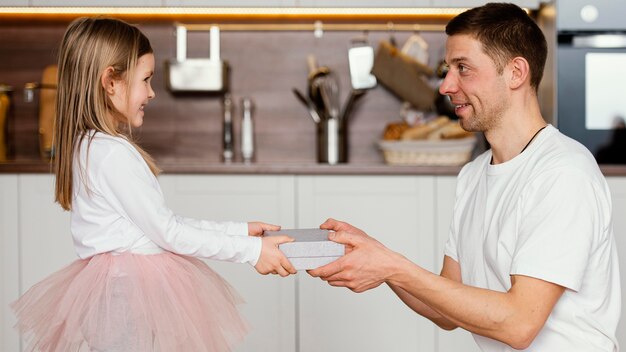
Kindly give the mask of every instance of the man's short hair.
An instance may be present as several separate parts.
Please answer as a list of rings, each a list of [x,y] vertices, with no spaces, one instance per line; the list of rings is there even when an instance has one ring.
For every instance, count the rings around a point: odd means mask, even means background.
[[[530,68],[530,85],[537,90],[542,77],[547,55],[547,45],[546,40],[541,30],[533,19],[522,9],[516,5],[507,3],[488,3],[488,4],[465,11],[454,18],[447,24],[445,32],[449,36],[461,34],[467,34],[481,42],[484,52],[495,62],[498,72],[502,73],[505,65],[512,59],[516,57],[523,57],[528,61]]]

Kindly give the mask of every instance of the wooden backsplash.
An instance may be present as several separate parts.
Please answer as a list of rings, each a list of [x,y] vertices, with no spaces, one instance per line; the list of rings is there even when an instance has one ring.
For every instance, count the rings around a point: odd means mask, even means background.
[[[325,32],[322,38],[315,38],[312,32],[283,32],[275,31],[235,32],[221,31],[221,58],[229,62],[231,69],[230,86],[235,105],[235,132],[238,132],[241,113],[240,100],[244,97],[252,98],[255,105],[254,113],[256,146],[256,161],[260,163],[316,163],[316,129],[306,110],[290,91],[295,87],[305,91],[307,71],[306,58],[309,54],[316,55],[319,65],[325,65],[336,71],[340,79],[342,103],[347,99],[350,86],[347,54],[351,39],[364,34],[360,32]],[[146,107],[143,127],[137,131],[140,143],[160,161],[182,160],[203,163],[219,163],[221,152],[222,110],[220,96],[198,95],[174,95],[166,89],[163,61],[175,57],[175,40],[173,23],[145,23],[136,23],[149,38],[155,51],[157,65],[153,85],[157,97]],[[66,27],[67,22],[41,23],[0,23],[0,82],[14,87],[12,116],[9,131],[14,144],[15,159],[33,159],[38,157],[37,114],[37,93],[33,103],[25,103],[23,89],[25,83],[40,81],[43,68],[47,65],[56,63],[57,48]],[[386,124],[400,118],[401,100],[380,85],[367,93],[353,111],[349,125],[349,163],[382,163],[382,156],[376,145]],[[190,32],[188,38],[188,57],[208,56],[209,41],[207,32]],[[434,67],[443,55],[445,33],[425,32],[420,34],[428,42],[430,51],[430,66]],[[380,40],[389,40],[390,32],[368,32],[368,38],[375,48]],[[413,33],[396,31],[393,35],[399,46]]]

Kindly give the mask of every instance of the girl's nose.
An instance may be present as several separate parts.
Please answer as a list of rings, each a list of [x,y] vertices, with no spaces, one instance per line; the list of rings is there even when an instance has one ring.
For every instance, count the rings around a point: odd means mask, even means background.
[[[150,99],[153,99],[155,96],[156,95],[154,91],[150,85],[149,90],[148,98]]]

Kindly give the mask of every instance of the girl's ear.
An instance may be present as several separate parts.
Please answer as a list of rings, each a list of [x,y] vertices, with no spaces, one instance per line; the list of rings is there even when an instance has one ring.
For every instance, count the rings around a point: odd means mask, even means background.
[[[104,70],[104,71],[101,76],[101,83],[103,88],[104,88],[108,95],[113,95],[115,94],[115,90],[116,82],[113,76],[114,76],[114,68],[110,66]]]

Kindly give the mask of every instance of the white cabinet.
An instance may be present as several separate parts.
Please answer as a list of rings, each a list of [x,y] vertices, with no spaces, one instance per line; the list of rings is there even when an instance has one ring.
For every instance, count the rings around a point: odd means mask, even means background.
[[[434,266],[432,205],[433,201],[433,177],[393,176],[304,176],[298,178],[297,226],[303,228],[317,227],[329,217],[348,222],[360,228],[387,246],[426,268],[432,270]],[[358,294],[344,288],[333,287],[303,272],[298,274],[298,313],[300,352],[335,351],[434,351],[435,326],[405,306],[389,288],[384,285],[372,290]]]
[[[626,346],[626,178],[622,177],[608,177],[607,180],[612,193],[613,207],[614,234],[618,249],[620,264],[620,273],[622,293],[622,304],[621,317],[617,332],[617,338],[621,347]]]
[[[69,212],[65,212],[54,200],[54,180],[52,175],[19,175],[19,202],[20,264],[20,281],[21,293],[23,293],[33,285],[54,272],[59,270],[78,258],[74,250],[70,229],[70,222]]]
[[[323,7],[360,8],[379,7],[384,8],[395,7],[400,8],[427,7],[471,7],[483,5],[490,1],[484,0],[465,0],[461,1],[455,0],[268,0],[261,3],[257,0],[234,0],[230,1],[222,0],[138,0],[130,2],[126,0],[109,0],[105,3],[101,0],[4,0],[6,6],[27,6],[46,7],[50,6],[87,7],[93,6],[120,7],[243,7]],[[537,9],[544,0],[515,0],[510,2],[515,3],[522,7]]]
[[[17,6],[24,7],[29,6],[29,0],[3,0],[0,2],[0,6]]]
[[[164,175],[159,178],[168,205],[177,214],[188,217],[220,221],[261,221],[280,225],[285,228],[293,228],[295,215],[294,204],[294,176],[248,176]],[[242,296],[246,303],[240,309],[251,326],[251,331],[237,351],[262,352],[295,352],[296,335],[295,312],[295,278],[291,276],[287,278],[271,275],[265,276],[259,275],[253,267],[247,264],[237,264],[215,261],[206,262],[228,281]]]
[[[421,7],[429,7],[431,4],[431,0],[356,0],[296,0],[298,6],[303,7],[327,7],[358,8],[379,7],[383,8],[396,7],[400,8]]]
[[[230,1],[222,0],[163,0],[163,6],[172,7],[245,7],[292,7],[296,6],[297,0],[268,0],[261,2],[257,0],[234,0]]]
[[[19,246],[18,229],[18,175],[0,175],[0,315],[0,351],[19,351],[19,335],[13,328],[15,321],[13,313],[9,306],[10,303],[16,300],[19,296],[19,291],[18,250]]]
[[[46,7],[50,6],[55,7],[55,6],[72,7],[157,7],[162,6],[162,0],[135,0],[131,1],[125,0],[109,0],[105,1],[99,0],[30,0],[30,5],[36,7]]]
[[[453,207],[456,179],[452,176],[288,176],[266,175],[163,175],[160,180],[168,205],[177,213],[183,216],[215,220],[262,221],[278,224],[286,228],[304,228],[317,227],[330,216],[348,222],[364,230],[387,246],[434,273],[440,272]],[[235,287],[247,303],[241,309],[253,329],[237,352],[390,351],[478,352],[470,333],[460,329],[449,332],[438,329],[434,324],[411,311],[385,285],[358,295],[345,288],[332,287],[305,272],[286,278],[258,275],[250,265],[206,261]],[[12,328],[15,322],[8,305],[33,284],[76,259],[69,231],[69,216],[53,199],[53,177],[49,175],[0,175],[0,347],[0,351],[19,351],[19,338]],[[613,196],[615,235],[621,259],[621,283],[626,284],[626,177],[608,177]],[[621,345],[626,345],[626,323],[623,318],[617,333]],[[626,303],[626,289],[622,299]]]
[[[481,6],[485,4],[494,1],[486,0],[465,0],[461,1],[457,0],[432,0],[432,7],[472,7]],[[507,2],[516,4],[521,7],[525,8],[534,9],[539,9],[540,3],[544,3],[550,1],[542,0],[512,0],[510,1],[499,1],[502,2]]]
[[[448,238],[449,228],[451,221],[455,198],[456,176],[436,176],[435,187],[436,191],[435,198],[434,207],[436,234],[435,237],[436,273],[440,272],[442,267],[444,254],[444,247]],[[452,331],[448,331],[441,329],[437,329],[436,334],[436,341],[437,347],[436,351],[441,352],[455,352],[459,351],[470,352],[479,352],[480,350],[474,341],[473,337],[468,331],[458,328]]]

